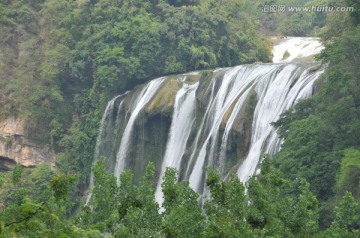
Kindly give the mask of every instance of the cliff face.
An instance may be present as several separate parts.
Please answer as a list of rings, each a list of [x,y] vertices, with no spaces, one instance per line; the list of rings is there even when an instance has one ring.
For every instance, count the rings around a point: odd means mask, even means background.
[[[43,162],[48,162],[52,164],[55,161],[54,154],[49,145],[41,145],[34,143],[26,138],[24,135],[24,124],[22,120],[11,117],[13,118],[8,118],[0,122],[0,170],[8,170],[14,167],[18,163],[26,167],[33,167]]]
[[[119,177],[122,171],[133,170],[135,183],[144,174],[146,165],[150,162],[154,164],[157,177],[157,186],[156,199],[161,203],[162,199],[161,188],[162,179],[167,167],[172,167],[178,170],[178,180],[188,180],[192,189],[205,196],[207,192],[205,184],[207,167],[216,168],[223,180],[228,179],[230,175],[236,173],[243,182],[256,172],[263,154],[274,154],[280,149],[281,141],[271,123],[277,120],[280,115],[300,100],[311,96],[314,82],[321,75],[324,70],[313,70],[318,64],[290,63],[288,64],[269,64],[245,65],[211,71],[198,72],[158,78],[147,83],[124,95],[118,96],[110,100],[103,116],[94,156],[95,160],[105,157],[109,171],[114,171],[115,176]]]

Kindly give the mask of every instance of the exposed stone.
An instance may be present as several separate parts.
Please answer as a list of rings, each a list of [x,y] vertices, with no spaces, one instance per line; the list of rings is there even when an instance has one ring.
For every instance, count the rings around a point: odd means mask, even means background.
[[[283,58],[281,60],[283,61],[289,58],[290,57],[290,53],[286,50],[284,54],[283,53]]]
[[[7,171],[12,168],[16,165],[16,162],[8,158],[0,156],[0,171]]]
[[[175,102],[175,97],[180,85],[178,80],[174,77],[167,80],[161,88],[147,105],[146,112],[150,114],[150,115],[154,115],[160,113],[167,116],[171,117],[173,110],[173,106]]]
[[[54,153],[49,145],[41,145],[34,143],[26,138],[24,135],[24,123],[22,120],[12,117],[4,120],[0,122],[0,170],[9,170],[18,163],[26,167],[33,167],[43,162],[48,162],[52,164],[54,163]]]

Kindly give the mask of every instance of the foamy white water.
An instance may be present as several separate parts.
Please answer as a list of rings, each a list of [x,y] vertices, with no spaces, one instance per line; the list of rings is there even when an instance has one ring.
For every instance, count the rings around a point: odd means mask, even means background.
[[[303,71],[295,65],[289,64],[279,73],[257,85],[256,90],[259,96],[258,102],[254,114],[252,129],[252,137],[249,152],[246,158],[238,170],[238,175],[241,181],[246,182],[250,176],[254,174],[262,154],[266,153],[270,154],[276,152],[280,148],[273,148],[280,144],[279,139],[274,129],[269,123],[279,120],[279,116],[300,100],[309,97],[312,93],[312,86],[316,79],[320,76],[323,71],[320,71],[314,74],[309,73],[309,68]]]
[[[222,180],[235,171],[243,183],[258,170],[258,166],[264,153],[275,154],[280,148],[281,143],[271,123],[277,120],[281,114],[301,100],[310,97],[313,92],[313,85],[317,78],[323,73],[325,69],[313,70],[320,67],[314,63],[298,63],[288,62],[295,59],[311,56],[320,52],[322,47],[318,40],[314,38],[288,38],[273,48],[274,62],[283,64],[270,64],[244,65],[228,68],[214,70],[212,79],[206,78],[198,83],[188,84],[187,77],[197,76],[197,72],[177,76],[181,86],[176,93],[172,113],[165,116],[168,121],[167,128],[162,127],[162,121],[151,124],[154,128],[146,128],[148,136],[135,136],[135,126],[144,128],[144,122],[146,118],[142,112],[160,89],[166,80],[173,80],[174,77],[166,77],[152,80],[142,88],[138,95],[130,93],[126,98],[126,106],[117,105],[116,98],[109,102],[108,106],[103,116],[95,153],[97,157],[104,154],[110,158],[108,162],[114,164],[110,166],[119,181],[120,174],[126,169],[136,169],[137,177],[143,174],[141,170],[148,161],[155,161],[157,165],[156,199],[161,206],[163,199],[161,188],[162,178],[167,167],[172,167],[179,170],[180,179],[189,180],[190,185],[193,189],[201,194],[207,194],[205,183],[207,167],[214,167],[220,172]],[[250,97],[257,98],[253,105],[254,111],[248,110]],[[249,124],[244,124],[245,111],[251,116]],[[162,115],[157,114],[152,116],[151,120],[162,120]],[[166,138],[161,134],[161,130],[166,130]],[[148,134],[162,135],[162,137],[152,137]],[[146,154],[141,153],[133,150],[144,150]],[[285,52],[289,53],[288,58],[284,59]],[[143,148],[150,144],[152,149]],[[149,137],[160,141],[150,141]],[[132,142],[141,145],[135,147]],[[238,148],[245,144],[246,148]],[[242,155],[236,152],[242,150]],[[241,143],[240,139],[248,142]],[[232,137],[234,133],[238,136]]]
[[[195,92],[199,84],[197,83],[191,85],[184,83],[183,84],[182,88],[177,92],[175,100],[174,111],[172,117],[172,122],[171,126],[165,154],[163,161],[159,180],[157,186],[155,197],[157,202],[161,205],[163,202],[163,196],[161,188],[162,179],[165,174],[166,167],[173,167],[179,171],[180,169],[181,160],[185,152],[186,146],[195,118],[195,111],[196,107]]]
[[[133,104],[133,109],[132,107],[131,115],[128,121],[122,137],[120,146],[116,158],[116,162],[115,166],[114,173],[117,178],[118,184],[120,181],[120,175],[123,171],[125,167],[125,161],[130,143],[130,141],[132,134],[133,127],[136,119],[140,112],[144,107],[153,97],[162,84],[166,78],[159,78],[149,82],[143,89],[140,93]]]
[[[111,100],[108,103],[104,113],[102,117],[99,130],[99,134],[97,138],[95,149],[94,159],[94,163],[98,160],[99,154],[99,148],[101,147],[101,143],[103,143],[103,142],[102,138],[107,137],[105,127],[108,126],[113,126],[108,124],[110,120],[111,122],[111,118],[110,118],[114,111],[114,105],[116,100],[123,95],[120,95],[115,97]],[[94,176],[92,172],[91,172],[90,176],[89,187],[90,193],[87,195],[86,200],[86,204],[88,204],[91,198],[91,189],[93,189],[94,185]],[[121,108],[121,102],[119,108]]]
[[[296,59],[303,58],[315,55],[321,52],[322,49],[325,49],[321,43],[319,38],[305,37],[288,37],[282,40],[279,44],[273,46],[273,62],[276,63],[286,62],[290,62]]]

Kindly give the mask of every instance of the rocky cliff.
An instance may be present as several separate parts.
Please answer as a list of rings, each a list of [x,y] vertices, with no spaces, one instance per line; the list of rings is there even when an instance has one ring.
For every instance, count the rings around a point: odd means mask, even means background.
[[[4,120],[0,122],[0,170],[8,170],[15,166],[18,163],[26,167],[33,167],[43,162],[48,162],[52,164],[54,163],[54,154],[49,145],[40,145],[33,142],[26,138],[24,132],[24,125],[23,121],[17,118],[12,117]]]

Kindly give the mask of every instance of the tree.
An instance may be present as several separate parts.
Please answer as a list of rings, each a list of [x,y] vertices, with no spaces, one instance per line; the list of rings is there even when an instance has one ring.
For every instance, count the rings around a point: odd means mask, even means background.
[[[287,136],[282,149],[277,156],[276,161],[280,166],[280,168],[289,178],[294,179],[301,177],[312,182],[310,189],[317,195],[319,199],[326,199],[333,194],[332,189],[335,183],[335,176],[339,165],[340,155],[337,153],[330,153],[334,142],[329,139],[332,135],[328,128],[325,125],[323,120],[316,116],[310,115],[308,118],[295,121],[291,124],[288,136]],[[299,168],[308,168],[305,170]]]
[[[159,207],[155,200],[155,187],[153,183],[155,169],[154,164],[150,163],[147,166],[145,174],[140,180],[140,184],[137,186],[133,184],[133,177],[130,171],[122,173],[120,179],[119,196],[118,209],[120,221],[120,227],[116,230],[115,237],[140,237],[144,238],[149,237],[160,237],[161,217],[159,213]]]
[[[268,158],[264,158],[261,167],[261,173],[257,176],[251,178],[248,185],[249,203],[247,219],[248,223],[252,226],[256,234],[266,236],[299,237],[313,237],[318,232],[318,217],[317,198],[309,191],[309,185],[304,179],[298,179],[292,182],[284,178],[280,171],[273,166]]]
[[[354,25],[356,26],[357,25],[360,23],[360,13],[359,11],[360,7],[360,3],[358,1],[354,0],[346,0],[346,4],[347,3],[349,7],[353,7],[354,10],[350,12],[350,16]]]
[[[205,218],[202,213],[197,202],[198,194],[189,187],[188,181],[177,182],[177,171],[173,168],[170,167],[165,170],[164,180],[161,186],[162,188],[164,198],[163,207],[165,210],[163,213],[162,230],[166,237],[187,237],[200,236],[204,229]]]
[[[13,170],[12,179],[12,181],[14,185],[19,183],[21,179],[23,173],[23,169],[21,165],[20,164],[16,164],[16,165]]]
[[[71,206],[68,206],[69,194],[74,180],[74,176],[60,175],[61,174],[53,175],[53,171],[49,165],[45,164],[33,169],[24,169],[23,172],[27,177],[18,177],[16,184],[12,184],[6,183],[0,192],[1,199],[4,203],[0,211],[0,236],[3,237],[68,237],[100,237],[98,232],[94,231],[88,231],[75,227],[68,218],[69,213],[67,211],[71,209]],[[8,174],[7,180],[10,180],[12,176],[19,169],[15,169]]]
[[[359,224],[360,216],[359,218],[360,210],[360,206],[358,202],[354,198],[350,192],[346,192],[344,196],[340,202],[339,206],[335,208],[335,214],[336,212],[335,218],[333,222],[329,228],[320,236],[323,237],[328,237],[347,238],[358,237],[360,234],[360,222]]]
[[[206,185],[210,188],[210,199],[205,204],[205,213],[208,218],[207,226],[203,237],[242,237],[240,236],[249,237],[253,237],[254,235],[251,230],[249,223],[246,222],[247,214],[247,202],[245,196],[245,190],[243,185],[237,177],[236,175],[232,175],[231,180],[222,182],[220,181],[220,177],[216,171],[212,169],[209,169]]]
[[[341,165],[337,178],[336,189],[338,194],[343,196],[347,190],[348,191],[351,192],[356,199],[360,199],[360,185],[359,187],[360,181],[360,151],[355,149],[347,149],[344,153],[344,158],[342,158]]]
[[[93,211],[92,213],[92,223],[98,223],[98,226],[103,228],[109,222],[111,226],[111,219],[112,215],[117,211],[118,188],[116,183],[116,179],[114,175],[107,172],[105,163],[104,159],[100,159],[93,167],[94,179],[94,187],[91,192],[91,199],[90,206]]]

